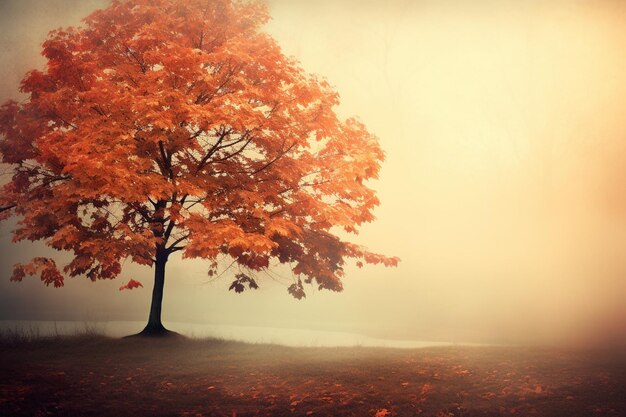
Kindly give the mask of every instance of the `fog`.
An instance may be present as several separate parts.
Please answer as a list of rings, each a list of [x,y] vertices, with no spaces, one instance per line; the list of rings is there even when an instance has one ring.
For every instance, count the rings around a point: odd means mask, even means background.
[[[342,294],[309,289],[305,301],[290,298],[280,268],[259,281],[261,289],[239,295],[228,291],[229,276],[210,281],[203,262],[172,259],[168,269],[163,311],[165,321],[342,331],[378,338],[495,343],[626,342],[626,120],[626,4],[618,1],[399,1],[299,1],[275,0],[268,2],[273,20],[266,26],[288,55],[296,57],[307,71],[326,77],[342,96],[341,116],[357,115],[379,139],[387,156],[380,179],[372,183],[382,203],[375,211],[377,219],[350,239],[375,251],[402,258],[398,268],[348,266]],[[0,319],[80,320],[144,320],[148,314],[152,270],[126,263],[120,280],[92,283],[85,278],[67,279],[64,289],[47,288],[35,277],[18,284],[9,282],[12,264],[49,251],[41,244],[10,242],[11,221],[0,224]],[[1,0],[0,101],[20,97],[16,87],[27,70],[44,65],[38,49],[48,30],[79,23],[81,18],[107,1],[49,0]],[[121,292],[118,287],[130,277],[141,281],[146,288]]]

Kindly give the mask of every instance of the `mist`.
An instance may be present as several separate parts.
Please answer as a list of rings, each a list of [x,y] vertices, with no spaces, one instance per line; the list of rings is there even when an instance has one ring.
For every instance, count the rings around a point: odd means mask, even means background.
[[[486,343],[625,343],[626,339],[626,143],[626,4],[617,1],[471,2],[403,1],[299,1],[273,0],[268,3],[272,20],[266,28],[287,54],[295,57],[307,71],[325,77],[342,96],[339,112],[343,117],[356,115],[378,137],[386,155],[380,178],[372,183],[381,201],[374,220],[350,240],[402,260],[397,268],[348,266],[341,294],[308,289],[307,299],[296,301],[287,294],[287,272],[278,267],[258,281],[261,289],[238,294],[228,291],[229,276],[211,279],[203,262],[172,258],[168,266],[163,312],[165,321],[351,332],[377,338]],[[11,243],[12,220],[0,224],[0,320],[145,320],[149,308],[152,271],[126,262],[120,280],[93,283],[82,277],[68,279],[63,289],[45,287],[35,276],[19,284],[8,282],[13,264],[52,252],[39,243]],[[50,29],[79,24],[82,17],[109,2],[66,0],[0,1],[0,60],[0,101],[19,97],[19,81],[28,70],[44,66],[39,46]],[[119,286],[130,278],[141,281],[146,288],[120,292]],[[55,252],[58,262],[68,257]]]

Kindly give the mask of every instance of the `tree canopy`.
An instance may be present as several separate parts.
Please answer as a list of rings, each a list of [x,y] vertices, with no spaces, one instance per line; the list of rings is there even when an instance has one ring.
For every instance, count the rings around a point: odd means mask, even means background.
[[[305,72],[295,60],[285,56],[275,41],[261,29],[270,17],[264,3],[229,0],[121,0],[88,16],[81,27],[53,30],[43,45],[46,69],[29,71],[20,85],[26,100],[5,102],[0,111],[0,149],[3,163],[13,166],[13,175],[0,194],[1,218],[17,215],[19,219],[13,240],[42,240],[52,248],[73,253],[72,260],[61,268],[50,258],[34,258],[29,264],[16,264],[12,279],[19,281],[26,275],[39,275],[47,285],[63,286],[64,276],[85,275],[92,280],[117,278],[125,258],[142,265],[164,264],[170,254],[181,250],[183,257],[209,260],[209,274],[215,273],[222,258],[238,267],[231,289],[237,291],[258,286],[253,273],[269,268],[274,261],[291,266],[295,279],[288,291],[296,298],[305,297],[304,283],[316,283],[320,289],[341,290],[345,261],[351,257],[358,263],[396,265],[399,259],[375,254],[338,236],[357,232],[360,225],[373,220],[372,209],[380,202],[366,181],[377,177],[384,156],[377,139],[356,119],[341,120],[334,111],[340,98],[327,82]]]

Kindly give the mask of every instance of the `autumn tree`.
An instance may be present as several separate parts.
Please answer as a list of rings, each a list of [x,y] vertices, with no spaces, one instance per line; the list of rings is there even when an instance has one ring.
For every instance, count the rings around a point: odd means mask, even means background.
[[[15,265],[11,280],[20,281],[27,275],[39,275],[46,285],[63,286],[64,276],[84,275],[93,281],[118,277],[123,259],[155,268],[152,302],[145,334],[166,333],[160,319],[166,263],[171,254],[181,250],[183,258],[207,259],[210,274],[214,274],[223,258],[237,266],[231,289],[257,288],[255,273],[278,263],[290,266],[295,278],[288,290],[295,298],[305,297],[305,283],[314,283],[321,289],[341,291],[346,258],[372,264],[396,265],[398,259],[375,254],[338,236],[357,232],[359,225],[373,220],[372,209],[379,201],[366,181],[377,176],[384,154],[375,138],[357,119],[340,120],[334,111],[339,96],[328,83],[304,72],[294,60],[284,56],[276,42],[260,30],[270,17],[263,3],[231,0],[119,0],[85,18],[83,27],[52,31],[43,45],[46,69],[29,71],[20,86],[27,99],[5,103],[0,111],[1,161],[13,167],[13,175],[0,196],[1,217],[19,216],[13,240],[43,240],[49,247],[73,253],[72,260],[60,270],[52,258],[35,258],[29,263]],[[140,285],[132,279],[124,287]]]

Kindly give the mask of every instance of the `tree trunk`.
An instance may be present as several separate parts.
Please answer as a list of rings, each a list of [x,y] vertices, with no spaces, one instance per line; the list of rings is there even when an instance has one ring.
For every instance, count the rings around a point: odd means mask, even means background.
[[[157,250],[155,266],[154,286],[153,288],[151,306],[147,325],[140,334],[143,335],[156,335],[154,336],[166,335],[170,333],[163,325],[161,319],[162,302],[165,278],[165,269],[168,257],[166,253],[162,252],[161,250]]]

